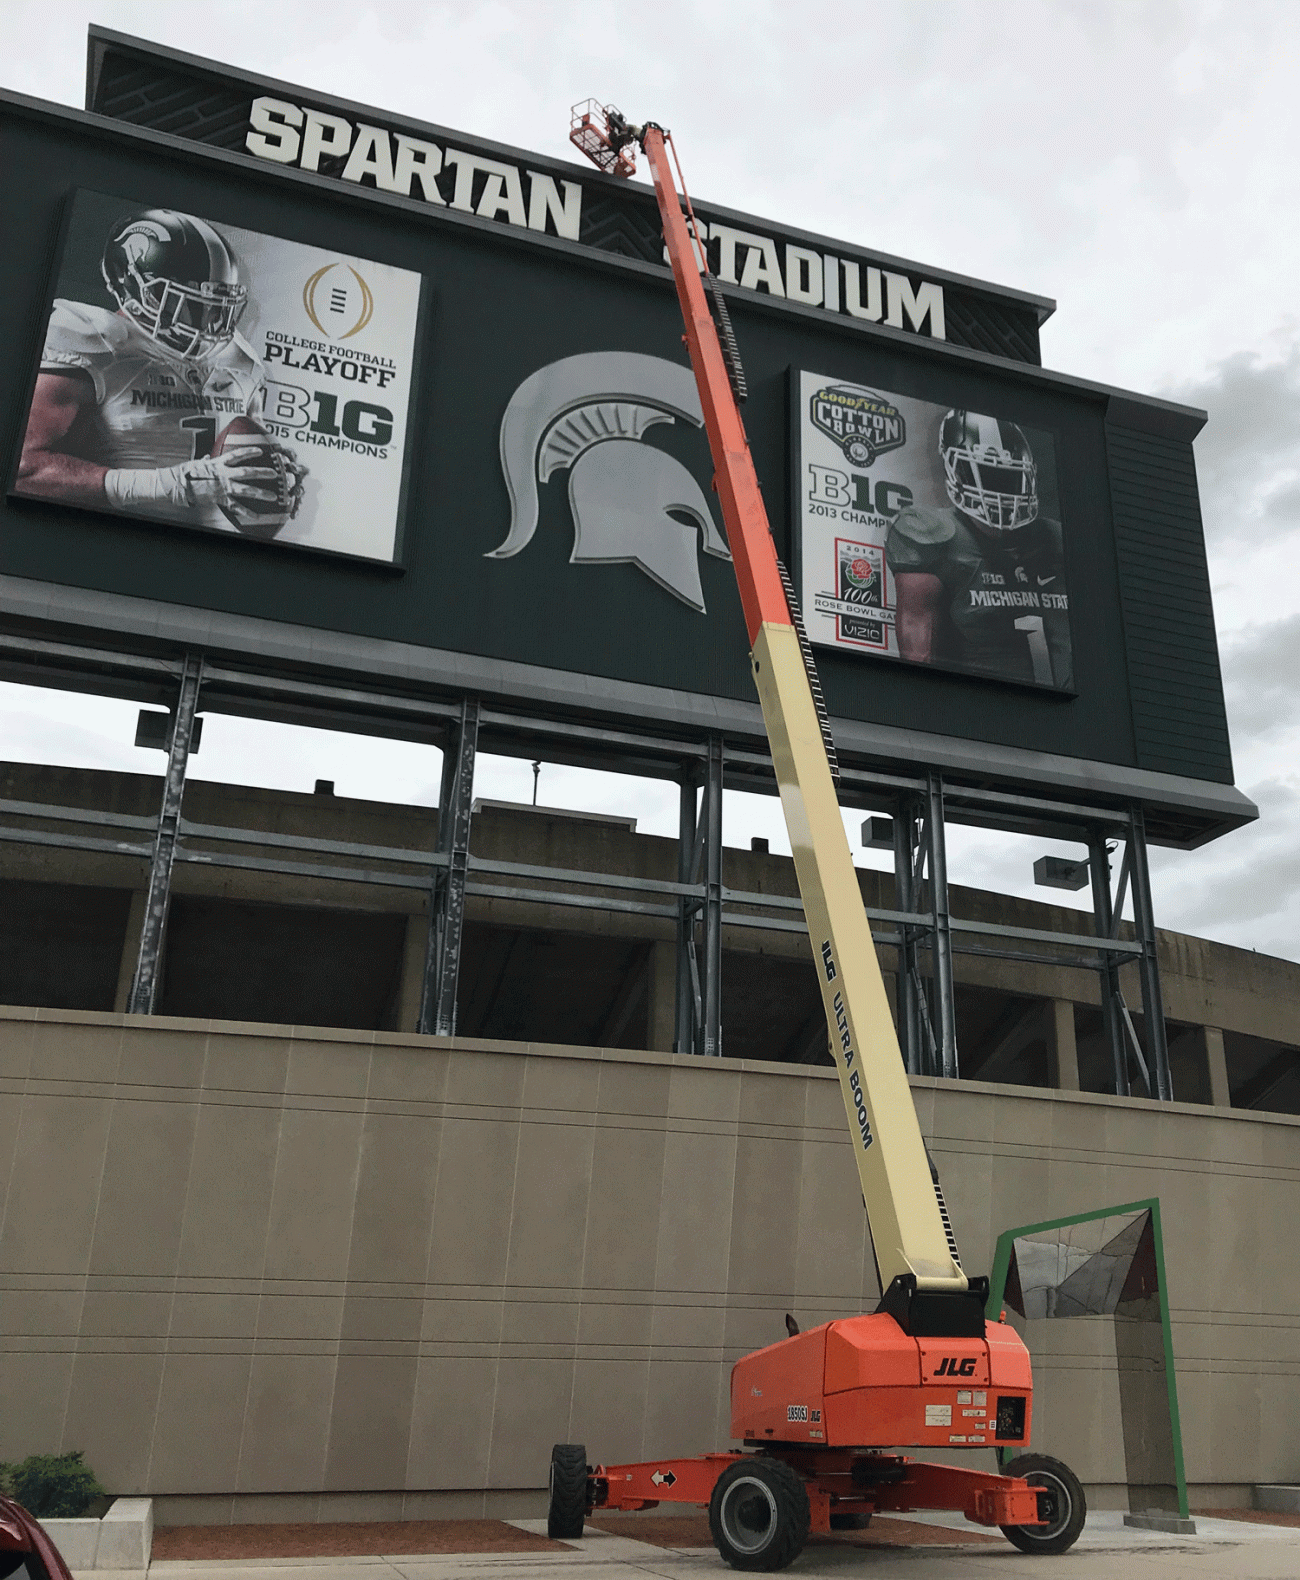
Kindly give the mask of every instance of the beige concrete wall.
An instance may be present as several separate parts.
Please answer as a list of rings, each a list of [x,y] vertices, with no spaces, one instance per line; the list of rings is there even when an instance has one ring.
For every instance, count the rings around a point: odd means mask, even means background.
[[[600,1460],[697,1451],[727,1443],[727,1370],[739,1353],[781,1337],[787,1309],[806,1325],[869,1307],[877,1290],[833,1071],[632,1053],[19,1009],[0,1011],[0,1459],[80,1447],[113,1493],[161,1496],[162,1519],[389,1517],[538,1508],[551,1442],[581,1439]],[[1300,1277],[1292,1251],[1300,1178],[1300,1119],[975,1083],[913,1082],[968,1268],[986,1270],[1000,1228],[1157,1195],[1163,1207],[1188,1474],[1202,1503],[1244,1501],[1248,1484],[1300,1477]],[[1109,1322],[1036,1324],[1036,1448],[1065,1457],[1110,1502],[1122,1473]]]

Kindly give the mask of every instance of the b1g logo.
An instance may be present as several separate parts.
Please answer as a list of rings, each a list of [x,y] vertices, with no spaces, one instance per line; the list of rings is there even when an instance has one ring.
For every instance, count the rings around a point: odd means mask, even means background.
[[[836,443],[849,462],[857,466],[870,467],[880,455],[903,446],[906,441],[906,426],[902,414],[889,399],[865,389],[838,386],[824,388],[813,395],[810,402],[810,419],[813,425]]]

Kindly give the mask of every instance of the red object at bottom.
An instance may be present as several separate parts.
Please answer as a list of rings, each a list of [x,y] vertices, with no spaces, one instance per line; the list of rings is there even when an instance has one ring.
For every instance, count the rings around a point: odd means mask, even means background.
[[[1042,1524],[1037,1489],[1022,1479],[919,1461],[896,1455],[774,1446],[766,1456],[783,1460],[803,1478],[809,1491],[813,1531],[829,1531],[831,1513],[938,1511],[960,1512],[972,1523],[989,1526]],[[624,1511],[645,1510],[666,1502],[708,1506],[716,1483],[729,1466],[744,1459],[765,1456],[729,1453],[596,1468],[591,1479],[593,1508]]]
[[[19,1503],[0,1495],[0,1574],[11,1573],[9,1560],[15,1555],[34,1555],[43,1566],[50,1580],[73,1580],[70,1572],[60,1553],[42,1526]]]

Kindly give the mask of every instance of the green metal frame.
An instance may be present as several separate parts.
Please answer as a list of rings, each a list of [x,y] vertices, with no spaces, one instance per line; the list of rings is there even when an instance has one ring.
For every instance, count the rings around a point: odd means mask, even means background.
[[[1014,1242],[1017,1238],[1099,1219],[1150,1210],[1159,1289],[1167,1391],[1175,1472],[1180,1516],[1187,1519],[1189,1515],[1166,1276],[1160,1205],[1158,1197],[1009,1229],[998,1236],[995,1250],[986,1315],[987,1320],[996,1321],[1000,1318]]]

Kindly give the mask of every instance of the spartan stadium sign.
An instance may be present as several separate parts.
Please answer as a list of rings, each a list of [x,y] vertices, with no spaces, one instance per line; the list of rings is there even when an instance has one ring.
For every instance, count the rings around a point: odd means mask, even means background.
[[[327,178],[379,197],[417,203],[433,217],[487,221],[529,241],[557,240],[654,264],[666,263],[657,207],[646,185],[592,174],[580,167],[264,79],[92,27],[89,107],[102,114],[219,147],[273,168]],[[698,202],[698,244],[719,281],[784,307],[898,331],[1031,363],[1039,363],[1038,327],[1054,303],[788,229]]]
[[[317,173],[330,160],[339,179],[533,231],[579,241],[582,234],[583,185],[473,152],[269,96],[259,96],[251,105],[244,147],[257,158]],[[926,280],[914,286],[908,275],[875,267],[713,220],[698,219],[696,237],[719,280],[775,298],[946,339],[942,285]]]

